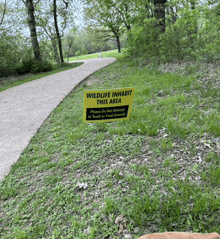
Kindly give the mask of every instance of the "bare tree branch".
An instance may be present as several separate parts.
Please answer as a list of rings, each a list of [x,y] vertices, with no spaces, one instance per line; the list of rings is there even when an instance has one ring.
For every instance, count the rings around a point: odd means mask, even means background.
[[[123,13],[120,9],[117,8],[115,4],[112,4],[113,7],[118,11],[122,18],[125,25],[128,31],[129,29],[130,31],[131,26],[130,28],[130,25],[127,24],[125,17]],[[127,4],[126,6],[126,12],[128,9]]]
[[[6,0],[5,0],[4,7],[3,14],[0,24],[0,26],[3,22],[6,11]]]
[[[70,4],[64,0],[63,1],[65,4],[66,6],[66,10],[68,8],[68,4]]]

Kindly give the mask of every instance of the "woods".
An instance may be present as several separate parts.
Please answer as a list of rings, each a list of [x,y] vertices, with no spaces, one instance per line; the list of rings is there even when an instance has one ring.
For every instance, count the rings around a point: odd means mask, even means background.
[[[65,29],[69,23],[74,24],[71,16],[72,12],[68,8],[72,8],[71,1],[59,0],[49,1],[18,0],[14,2],[9,0],[5,0],[5,2],[0,4],[0,17],[1,21],[0,36],[0,58],[1,62],[0,69],[0,77],[6,77],[12,75],[17,75],[29,73],[37,73],[43,71],[47,71],[51,69],[54,62],[58,64],[64,62],[62,44],[62,39]],[[30,35],[27,33],[29,28]],[[58,54],[58,50],[59,48],[59,56]]]
[[[110,30],[116,38],[116,34],[112,30],[112,26],[117,26],[121,33],[127,36],[127,50],[134,56],[140,56],[147,60],[163,62],[182,61],[198,61],[213,62],[219,60],[219,22],[220,24],[219,12],[220,6],[218,1],[199,1],[195,0],[189,1],[158,0],[144,1],[137,0],[135,1],[129,1],[119,0],[117,1],[109,0],[103,1],[86,1],[85,14],[90,19],[93,29],[98,28],[99,31]],[[114,20],[107,15],[114,16]]]
[[[23,74],[31,70],[35,72],[49,70],[52,63],[60,64],[70,57],[113,49],[117,48],[119,53],[123,49],[129,54],[134,57],[141,57],[146,62],[161,62],[192,61],[210,63],[217,63],[219,59],[220,41],[220,3],[216,0],[209,1],[191,0],[137,0],[133,1],[129,0],[83,0],[79,1],[67,0],[18,0],[14,1],[8,0],[0,0],[0,76],[5,77],[9,75]],[[80,23],[80,26],[76,26],[76,17],[83,7],[83,19]]]

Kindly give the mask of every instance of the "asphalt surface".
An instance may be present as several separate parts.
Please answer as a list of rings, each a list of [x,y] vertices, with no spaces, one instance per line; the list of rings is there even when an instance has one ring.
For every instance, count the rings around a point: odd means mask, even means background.
[[[113,58],[95,58],[95,59],[76,61],[85,63],[81,66],[33,81],[11,88],[0,93],[0,180],[2,180],[10,171],[11,166],[19,159],[21,153],[28,144],[36,132],[51,113],[70,92],[81,82],[96,71],[112,63],[117,59]]]

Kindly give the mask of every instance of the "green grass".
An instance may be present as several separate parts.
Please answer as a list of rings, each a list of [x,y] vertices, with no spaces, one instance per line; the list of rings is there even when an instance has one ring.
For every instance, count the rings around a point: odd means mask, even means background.
[[[29,76],[25,75],[24,76],[10,77],[5,78],[7,79],[0,78],[0,92],[13,87],[38,79],[51,75],[57,73],[74,68],[79,66],[83,64],[84,63],[65,63],[60,66],[54,65],[52,70],[48,72],[41,73]]]
[[[181,76],[171,73],[162,73],[155,69],[150,71],[146,66],[140,67],[131,59],[120,54],[114,54],[119,59],[110,66],[95,73],[92,79],[99,79],[99,83],[89,86],[85,82],[83,86],[70,94],[54,111],[31,141],[18,160],[13,166],[10,173],[0,184],[0,239],[17,238],[123,238],[123,234],[130,234],[135,238],[148,233],[170,231],[182,231],[208,233],[214,231],[220,233],[220,140],[220,126],[219,101],[212,102],[211,106],[199,107],[199,105],[210,100],[210,96],[219,94],[219,90],[210,83],[206,86],[192,75],[186,76]],[[135,86],[135,95],[130,119],[126,121],[120,121],[96,123],[83,123],[83,93],[85,89],[110,89]],[[121,215],[121,223],[116,224],[115,220]]]
[[[101,58],[108,57],[112,57],[110,56],[114,57],[115,55],[116,53],[117,55],[118,50],[110,50],[112,51],[102,52],[100,56],[100,53],[97,53],[85,55],[78,56],[78,58],[76,57],[70,57],[69,60],[70,61],[82,60],[96,58],[103,57]]]

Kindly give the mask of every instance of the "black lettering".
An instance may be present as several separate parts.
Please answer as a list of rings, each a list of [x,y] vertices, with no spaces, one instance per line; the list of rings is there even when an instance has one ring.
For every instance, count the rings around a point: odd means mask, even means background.
[[[112,98],[114,99],[110,99],[109,104],[114,104],[121,103],[121,98]]]
[[[104,104],[108,104],[108,99],[104,100],[97,100],[97,105]]]
[[[111,93],[109,92],[106,92],[102,93],[86,93],[87,98],[109,98]]]
[[[93,96],[96,94],[90,93],[85,94],[87,95],[87,98],[97,98]]]

